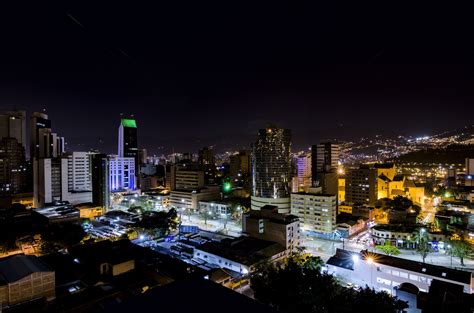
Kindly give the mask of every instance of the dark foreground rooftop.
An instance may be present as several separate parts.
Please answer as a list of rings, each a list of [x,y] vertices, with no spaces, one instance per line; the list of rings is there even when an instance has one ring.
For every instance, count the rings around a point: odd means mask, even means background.
[[[145,293],[121,302],[117,302],[106,306],[102,312],[106,313],[129,312],[178,312],[237,313],[247,312],[272,313],[277,312],[271,308],[245,296],[224,287],[213,282],[201,279],[193,280],[179,280],[165,286],[153,289]]]

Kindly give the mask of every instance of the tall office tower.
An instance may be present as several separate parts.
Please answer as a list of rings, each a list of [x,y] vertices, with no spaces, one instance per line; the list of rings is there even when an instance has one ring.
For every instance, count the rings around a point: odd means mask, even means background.
[[[27,141],[26,124],[26,111],[20,110],[14,111],[0,111],[0,139],[7,137],[15,138],[19,144],[23,146],[25,153],[28,153]]]
[[[123,158],[133,158],[135,163],[135,169],[134,173],[138,176],[139,170],[139,153],[138,148],[137,125],[135,119],[129,119],[123,118],[120,123],[118,137],[119,137],[118,146],[118,157]]]
[[[337,169],[340,152],[340,147],[336,144],[328,142],[324,143],[317,144],[312,146],[312,153],[313,175],[317,172],[332,172]]]
[[[76,202],[81,201],[82,195],[76,200],[77,195],[71,195],[68,191],[68,177],[67,158],[60,158],[64,153],[64,138],[59,136],[51,131],[51,122],[46,114],[38,112],[34,112],[31,118],[30,137],[30,159],[32,160],[33,172],[34,206],[39,207],[55,201],[67,201]]]
[[[99,206],[107,210],[110,206],[110,202],[109,171],[109,160],[106,154],[93,154],[91,156],[92,178],[92,201],[94,205]]]
[[[204,147],[198,151],[198,163],[200,166],[207,165],[215,165],[214,154],[212,147]]]
[[[216,170],[214,154],[212,147],[204,147],[198,151],[198,164],[201,170],[204,171],[204,175],[205,183],[207,184],[214,183],[216,175]]]
[[[64,153],[64,138],[59,136],[55,133],[51,133],[51,129],[47,128],[43,128],[38,130],[38,139],[37,148],[38,146],[36,158],[50,158],[61,157]]]
[[[253,144],[252,157],[252,184],[251,209],[258,210],[265,205],[273,205],[278,207],[279,213],[288,213],[290,210],[290,198],[291,164],[290,154],[291,146],[291,131],[287,129],[281,129],[274,126],[259,130],[256,142]]]
[[[139,158],[139,165],[142,164],[147,164],[148,162],[147,157],[148,159],[147,149],[143,148],[138,150]]]
[[[39,157],[40,145],[39,143],[40,139],[40,129],[47,129],[51,130],[51,122],[46,114],[38,112],[34,112],[30,120],[30,160]]]
[[[245,150],[241,150],[238,154],[232,155],[230,158],[230,176],[234,178],[237,177],[239,173],[242,176],[246,176],[250,175],[251,155],[250,151]]]
[[[41,158],[33,160],[33,168],[35,180],[34,191],[34,207],[38,208],[43,207],[47,204],[52,203],[55,201],[63,201],[68,200],[66,196],[68,191],[67,162],[67,158]]]
[[[346,201],[355,204],[367,204],[373,206],[377,198],[377,169],[370,166],[365,165],[361,165],[359,169],[351,169],[347,172],[346,177],[345,188],[346,186],[345,199]]]
[[[312,185],[315,187],[322,187],[322,192],[328,194],[338,194],[338,180],[336,171],[338,164],[340,149],[338,145],[331,143],[323,143],[312,146]]]
[[[304,191],[311,187],[312,163],[312,159],[310,154],[305,154],[297,157],[296,161],[297,183],[297,190],[293,190],[293,192]]]
[[[136,189],[135,161],[135,159],[130,157],[130,158],[111,156],[109,160],[109,187],[111,192],[117,191],[132,190]]]
[[[27,187],[27,167],[24,148],[17,140],[16,138],[6,137],[0,140],[0,194],[13,194],[23,192]]]

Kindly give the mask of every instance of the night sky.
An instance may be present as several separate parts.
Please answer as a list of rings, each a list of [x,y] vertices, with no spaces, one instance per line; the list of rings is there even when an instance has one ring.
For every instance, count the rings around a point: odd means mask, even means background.
[[[416,6],[361,5],[358,1],[331,6],[332,1],[323,1],[319,4],[306,5],[299,1],[246,3],[239,1],[204,2],[200,1],[150,1],[146,4],[138,1],[70,1],[67,5],[42,2],[33,6],[25,4],[15,8],[1,8],[0,81],[0,109],[23,108],[29,111],[46,109],[53,124],[53,130],[65,136],[71,150],[100,149],[105,152],[116,152],[117,129],[121,113],[135,115],[139,128],[139,143],[151,152],[192,151],[203,145],[215,145],[217,150],[244,147],[254,139],[258,129],[270,122],[292,129],[294,147],[303,148],[322,139],[334,137],[344,139],[374,133],[423,135],[474,123],[473,20],[467,8]]]

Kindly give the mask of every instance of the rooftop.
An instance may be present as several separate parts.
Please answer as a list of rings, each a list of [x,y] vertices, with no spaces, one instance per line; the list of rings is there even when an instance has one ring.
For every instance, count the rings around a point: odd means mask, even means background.
[[[15,256],[3,259],[0,259],[0,285],[2,285],[15,282],[25,277],[34,273],[41,272],[51,272],[52,270],[48,267],[35,256],[25,255],[15,255]]]
[[[159,288],[155,288],[145,293],[123,301],[116,301],[116,303],[108,305],[103,312],[109,312],[113,313],[122,312],[195,312],[220,313],[224,311],[228,313],[254,312],[267,313],[276,312],[275,310],[237,292],[231,290],[213,282],[201,279],[187,279],[176,281]],[[185,300],[181,301],[177,300],[178,295],[185,295]]]
[[[125,119],[121,119],[121,125],[125,127],[132,128],[137,128],[136,121],[133,119],[127,119],[123,118]]]
[[[339,267],[345,268],[350,270],[354,270],[354,262],[352,256],[355,254],[359,255],[362,260],[365,260],[369,257],[373,259],[375,264],[378,264],[406,270],[447,280],[449,280],[465,284],[471,284],[472,273],[453,269],[445,267],[428,264],[390,256],[367,251],[368,250],[361,251],[360,254],[341,249],[337,249],[336,254],[327,261],[327,264],[333,265]]]
[[[69,204],[65,204],[67,205],[62,205],[43,208],[34,209],[34,212],[44,216],[49,219],[57,219],[66,218],[79,217],[80,214],[78,209],[74,208]]]
[[[249,237],[240,237],[233,239],[225,239],[220,242],[207,242],[197,247],[196,249],[210,253],[244,265],[251,266],[257,263],[257,262],[265,260],[286,250],[285,248],[279,244],[272,242]]]

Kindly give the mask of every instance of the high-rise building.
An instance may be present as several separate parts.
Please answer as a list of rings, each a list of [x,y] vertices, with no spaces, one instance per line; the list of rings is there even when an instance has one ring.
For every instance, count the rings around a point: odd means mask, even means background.
[[[137,125],[135,119],[122,118],[119,128],[118,137],[118,158],[134,158],[134,173],[137,177],[139,174],[139,166],[140,162],[139,158],[138,141]]]
[[[253,144],[252,157],[252,184],[251,207],[254,210],[258,210],[265,205],[276,205],[279,209],[280,213],[288,213],[290,210],[290,197],[291,165],[290,153],[291,149],[291,131],[287,129],[282,129],[275,127],[267,127],[269,128],[259,130],[256,142]]]
[[[11,138],[15,138],[19,144],[23,146],[25,153],[29,153],[27,145],[26,120],[26,111],[20,110],[14,111],[0,111],[0,139],[7,137]]]
[[[332,172],[337,169],[340,152],[340,148],[339,145],[329,142],[321,143],[317,145],[312,145],[312,155],[313,173],[313,177],[315,173],[326,172]]]
[[[205,183],[207,184],[214,183],[216,175],[216,170],[214,154],[212,147],[204,147],[198,151],[198,164],[201,170],[203,170],[204,174]]]
[[[34,207],[39,208],[56,201],[64,201],[68,200],[64,196],[68,193],[67,158],[41,158],[33,160],[33,168],[35,180],[34,189],[34,200],[33,198]]]
[[[117,191],[132,190],[136,189],[135,161],[135,159],[131,158],[112,156],[109,160],[109,185],[110,191],[114,192]]]
[[[30,137],[30,157],[33,167],[33,183],[34,197],[33,202],[35,207],[42,207],[47,204],[57,201],[70,201],[74,203],[80,203],[83,199],[84,194],[70,194],[68,188],[68,163],[67,158],[60,157],[64,154],[64,138],[59,136],[51,131],[51,122],[45,113],[34,112],[31,118]],[[84,200],[88,201],[88,197]]]
[[[294,177],[295,183],[292,189],[293,192],[303,191],[308,189],[312,184],[311,180],[312,160],[311,155],[307,154],[303,154],[296,158],[296,177]]]
[[[103,154],[94,154],[91,156],[92,178],[92,201],[94,205],[99,206],[107,210],[110,206],[110,202],[109,171],[109,159],[107,155]]]
[[[31,117],[30,124],[30,160],[39,157],[40,145],[39,143],[40,139],[40,129],[47,129],[51,130],[51,122],[46,114],[38,112],[34,112]]]
[[[143,148],[138,150],[139,154],[139,165],[142,164],[147,164],[148,162],[148,156],[147,149]]]
[[[238,177],[239,173],[242,176],[246,176],[250,175],[251,158],[251,154],[250,151],[245,150],[241,150],[237,154],[230,156],[230,174],[232,178]]]
[[[346,187],[345,198],[346,201],[355,204],[368,204],[372,206],[374,205],[377,198],[377,169],[371,166],[366,165],[362,165],[357,169],[351,169],[346,173],[346,177],[345,186]]]
[[[16,138],[6,137],[0,140],[0,194],[12,194],[24,192],[27,187],[27,164],[26,164],[24,147],[18,142]]]
[[[92,191],[91,162],[91,152],[73,152],[67,155],[68,165],[68,190],[72,192]]]
[[[332,194],[338,194],[338,183],[336,170],[338,165],[340,150],[339,146],[333,143],[328,142],[312,146],[312,185],[315,187],[322,187],[323,193]]]
[[[319,235],[330,238],[333,237],[336,226],[337,202],[337,196],[335,195],[322,194],[312,188],[307,192],[291,193],[291,214],[298,216],[302,224],[303,224],[311,230]]]
[[[465,182],[465,186],[474,186],[474,158],[466,158],[466,169]]]
[[[176,166],[171,166],[171,190],[195,190],[204,187],[205,183],[204,176],[204,172],[196,168],[191,168],[180,166],[174,165]]]

